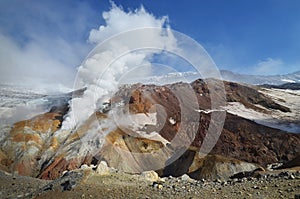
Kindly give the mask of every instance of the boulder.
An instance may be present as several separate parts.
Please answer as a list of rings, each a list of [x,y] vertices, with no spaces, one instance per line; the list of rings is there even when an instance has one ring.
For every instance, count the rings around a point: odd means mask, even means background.
[[[214,179],[227,180],[233,175],[242,172],[246,172],[253,171],[259,168],[259,166],[255,165],[255,164],[242,161],[232,158],[228,158],[216,155],[209,155],[202,158],[196,158],[194,161],[196,162],[194,166],[198,164],[199,168],[193,171],[191,169],[189,174],[192,178],[197,179],[209,179],[213,180]]]
[[[254,164],[238,160],[233,158],[229,158],[217,155],[213,155],[201,156],[196,152],[190,149],[189,149],[178,159],[166,167],[163,171],[163,176],[173,176],[178,177],[182,175],[186,174],[190,177],[197,180],[205,179],[214,180],[218,179],[221,180],[227,180],[233,175],[241,172],[250,171],[256,170],[259,166]]]
[[[152,171],[146,171],[142,172],[140,176],[144,179],[148,181],[154,182],[159,180],[159,176],[158,175],[155,171],[151,170]]]
[[[110,170],[107,164],[107,162],[103,161],[101,161],[98,165],[96,169],[96,173],[100,175],[108,175],[110,174]]]

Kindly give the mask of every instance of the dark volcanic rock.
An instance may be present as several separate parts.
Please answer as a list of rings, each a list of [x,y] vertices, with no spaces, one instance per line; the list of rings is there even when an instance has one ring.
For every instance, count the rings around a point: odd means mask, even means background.
[[[285,163],[281,166],[280,166],[275,169],[283,169],[296,167],[300,167],[300,155],[298,155],[298,156],[291,160]]]
[[[253,88],[236,83],[230,82],[224,82],[225,84],[225,88],[227,95],[226,95],[228,103],[229,102],[238,102],[242,103],[245,107],[247,107],[258,110],[259,110],[259,108],[253,105],[260,105],[266,108],[268,108],[282,111],[283,112],[290,112],[290,109],[279,104],[275,102],[271,99],[267,97]]]
[[[249,162],[257,163],[263,166],[275,162],[285,162],[291,160],[297,156],[300,152],[300,135],[286,132],[261,125],[254,122],[231,114],[227,114],[226,120],[224,124],[224,128],[221,135],[219,140],[212,152],[212,153],[221,154]]]
[[[228,102],[240,102],[246,107],[259,111],[263,111],[263,110],[254,105],[260,105],[268,109],[272,109],[279,110],[283,112],[290,112],[290,109],[279,104],[275,102],[270,98],[261,93],[254,88],[249,87],[247,86],[232,82],[228,82],[224,81],[224,85],[226,93],[226,97]],[[205,81],[201,80],[197,80],[193,82],[191,84],[194,90],[202,96],[197,98],[199,99],[198,100],[201,108],[205,109],[210,108],[211,104],[210,105],[209,90]]]

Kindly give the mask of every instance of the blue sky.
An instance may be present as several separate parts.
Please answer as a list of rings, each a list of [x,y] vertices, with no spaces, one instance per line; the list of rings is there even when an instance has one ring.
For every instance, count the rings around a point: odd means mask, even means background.
[[[125,10],[129,9],[133,10],[143,5],[147,11],[158,17],[167,15],[172,28],[193,38],[205,48],[220,69],[225,69],[240,73],[255,74],[280,74],[293,72],[300,69],[300,1],[296,0],[242,0],[187,0],[183,1],[165,0],[158,1],[152,0],[115,0],[114,2]],[[44,0],[0,0],[0,66],[1,78],[7,81],[20,79],[21,76],[28,76],[28,79],[37,77],[48,83],[47,77],[65,79],[67,83],[74,76],[76,67],[81,63],[89,51],[93,48],[93,44],[87,42],[91,28],[95,29],[104,24],[101,12],[109,10],[111,6],[108,0],[64,0],[60,1]],[[14,76],[17,72],[20,76]],[[66,83],[61,80],[61,84]]]

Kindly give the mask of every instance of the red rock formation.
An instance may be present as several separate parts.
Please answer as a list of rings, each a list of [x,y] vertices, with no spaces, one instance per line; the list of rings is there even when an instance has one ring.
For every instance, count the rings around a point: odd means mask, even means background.
[[[91,156],[87,157],[81,157],[69,159],[68,160],[62,155],[60,156],[55,158],[53,162],[44,170],[38,175],[38,178],[44,179],[51,180],[61,177],[64,171],[69,171],[74,170],[80,168],[81,165],[86,164],[90,165],[92,162],[92,158]]]

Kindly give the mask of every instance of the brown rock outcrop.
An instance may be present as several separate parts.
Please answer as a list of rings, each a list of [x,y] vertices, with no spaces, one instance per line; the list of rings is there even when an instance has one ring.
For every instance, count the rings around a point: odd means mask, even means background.
[[[228,158],[218,155],[212,155],[202,156],[196,151],[192,149],[188,149],[181,157],[169,165],[166,166],[164,170],[160,171],[160,175],[167,176],[171,175],[176,177],[180,176],[184,174],[188,174],[191,178],[199,180],[201,179],[205,179],[216,180],[214,179],[228,180],[232,176],[237,173],[251,171],[261,168],[259,166],[251,163],[249,163],[232,158]]]
[[[290,160],[300,154],[300,134],[295,134],[264,126],[247,119],[227,113],[224,127],[217,143],[210,153],[238,159],[248,162],[257,163],[263,166],[275,162],[285,162]],[[134,88],[139,90],[139,101],[133,99],[132,106],[138,106],[139,102],[143,102],[145,98],[151,97],[151,103],[158,104],[166,109],[165,116],[161,118],[160,122],[164,124],[159,133],[166,139],[170,141],[179,133],[183,136],[188,134],[187,130],[183,129],[178,133],[183,115],[180,112],[180,107],[176,98],[172,92],[176,87],[189,87],[183,83],[166,86],[145,86]],[[281,111],[288,111],[282,106],[277,106],[275,102],[252,88],[240,85],[236,83],[225,82],[225,87],[230,101],[239,99],[245,106],[252,107],[257,103],[268,108],[277,109]],[[200,113],[199,121],[195,120],[193,112],[184,119],[190,123],[197,122],[199,125],[198,129],[194,129],[197,133],[191,145],[200,148],[204,138],[210,125],[214,125],[215,121],[211,121],[211,114]],[[199,108],[203,109],[210,105],[208,102],[209,92],[204,81],[198,80],[192,83],[193,88],[199,95],[197,96],[198,100]],[[177,125],[172,125],[169,121],[164,121],[169,118],[174,118]],[[148,93],[142,96],[143,91]]]

